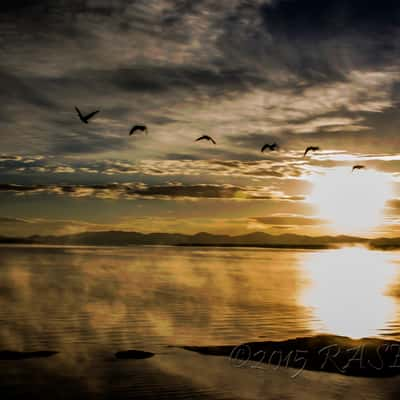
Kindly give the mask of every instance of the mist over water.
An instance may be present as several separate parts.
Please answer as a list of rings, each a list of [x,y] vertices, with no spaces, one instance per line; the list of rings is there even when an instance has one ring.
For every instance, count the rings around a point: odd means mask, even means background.
[[[250,341],[277,340],[327,333],[354,337],[379,336],[385,338],[400,339],[399,293],[400,281],[400,253],[391,252],[383,253],[356,247],[345,249],[320,251],[210,248],[177,248],[160,246],[125,248],[75,247],[0,247],[0,349],[24,351],[47,350],[60,351],[58,355],[51,359],[13,363],[0,362],[0,382],[10,396],[27,393],[43,393],[42,386],[69,389],[76,396],[86,398],[120,393],[121,397],[144,398],[169,398],[173,392],[176,398],[241,398],[247,393],[248,385],[258,376],[247,371],[234,371],[225,360],[193,355],[169,346],[237,344]],[[135,349],[153,352],[157,355],[149,360],[118,362],[114,360],[114,352]],[[232,377],[240,372],[242,384],[231,386]],[[321,389],[315,385],[308,398],[312,398]],[[286,371],[279,371],[279,377],[284,381]],[[291,385],[306,385],[303,380]],[[222,386],[217,383],[222,379],[227,381]]]

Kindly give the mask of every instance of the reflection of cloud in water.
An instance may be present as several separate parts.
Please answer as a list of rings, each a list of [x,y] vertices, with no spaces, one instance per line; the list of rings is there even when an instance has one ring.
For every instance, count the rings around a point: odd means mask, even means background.
[[[2,249],[2,264],[0,290],[3,294],[0,300],[4,328],[1,332],[1,344],[22,349],[45,343],[51,346],[66,346],[70,344],[93,344],[101,346],[129,346],[135,348],[139,346],[181,343],[207,344],[253,338],[263,335],[280,336],[288,331],[304,331],[304,319],[295,317],[303,311],[296,303],[299,281],[296,263],[300,253],[281,252],[279,258],[274,256],[274,252],[247,250],[176,249],[159,247],[127,249],[38,249],[20,248],[16,250]]]

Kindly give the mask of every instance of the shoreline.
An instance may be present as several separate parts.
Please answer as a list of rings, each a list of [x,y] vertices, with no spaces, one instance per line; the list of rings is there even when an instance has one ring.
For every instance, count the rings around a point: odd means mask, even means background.
[[[200,244],[193,243],[183,244],[125,244],[115,245],[93,244],[71,243],[16,243],[0,243],[0,247],[9,248],[15,247],[34,248],[34,247],[41,248],[55,248],[59,247],[68,248],[74,248],[78,247],[87,248],[97,247],[112,248],[155,247],[169,247],[173,248],[186,247],[199,247],[228,248],[253,248],[270,249],[317,250],[331,250],[346,246],[346,243],[340,246],[336,245],[312,244],[299,245],[285,244]],[[354,246],[354,244],[350,244],[349,245]]]

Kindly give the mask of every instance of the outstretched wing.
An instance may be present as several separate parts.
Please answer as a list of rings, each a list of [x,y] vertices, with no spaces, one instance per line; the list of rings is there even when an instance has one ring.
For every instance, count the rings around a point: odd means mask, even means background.
[[[266,144],[262,147],[261,152],[264,152],[266,148],[267,149],[269,146],[270,145]]]
[[[92,117],[98,113],[99,113],[99,110],[97,110],[85,116],[85,119],[88,120],[92,118]]]
[[[307,147],[304,153],[303,157],[305,157],[309,151],[317,151],[321,149],[317,146],[310,146],[308,147]]]
[[[129,135],[132,135],[138,128],[138,126],[136,125],[132,127],[129,133]]]
[[[209,139],[215,146],[216,142],[213,138],[209,137]]]
[[[75,106],[75,109],[79,117],[79,118],[83,118],[83,117],[78,107]]]
[[[143,131],[147,133],[147,127],[144,125],[134,125],[131,129],[129,135],[131,135],[136,131],[138,130]]]
[[[194,141],[198,141],[203,140],[207,137],[204,136],[202,136],[198,138]]]

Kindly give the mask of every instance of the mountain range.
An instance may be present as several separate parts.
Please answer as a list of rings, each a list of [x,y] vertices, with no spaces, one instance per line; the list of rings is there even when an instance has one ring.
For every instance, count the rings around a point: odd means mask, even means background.
[[[341,235],[337,236],[321,236],[315,237],[292,234],[273,235],[262,232],[257,232],[236,236],[211,234],[203,232],[191,235],[168,233],[152,233],[146,234],[137,232],[119,231],[102,231],[100,232],[87,232],[75,234],[58,236],[46,236],[36,235],[24,238],[0,236],[0,243],[7,244],[41,244],[64,245],[87,245],[110,246],[151,245],[194,246],[210,246],[239,247],[237,246],[284,248],[328,248],[348,244],[367,244],[374,248],[393,248],[400,247],[400,238],[390,239],[383,238],[377,239],[369,239],[358,237]]]

